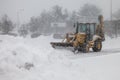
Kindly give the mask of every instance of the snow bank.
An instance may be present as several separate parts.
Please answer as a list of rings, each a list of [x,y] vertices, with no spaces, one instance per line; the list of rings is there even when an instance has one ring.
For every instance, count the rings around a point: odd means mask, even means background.
[[[53,49],[49,43],[52,41],[59,41],[52,38],[52,36],[41,36],[38,38],[30,39],[32,38],[26,38],[26,39],[19,37],[4,36],[0,36],[0,61],[0,80],[119,80],[120,78],[119,76],[120,72],[120,52],[117,52],[113,54],[106,54],[104,51],[107,50],[114,48],[120,48],[119,44],[116,42],[119,42],[120,38],[115,39],[111,40],[110,38],[107,38],[103,45],[103,51],[104,52],[98,53],[92,53],[76,55],[71,52],[72,51],[64,50],[57,50]],[[96,57],[96,54],[105,54],[107,55],[97,55]],[[87,56],[92,54],[94,54],[94,56],[92,55],[91,57]],[[110,45],[113,44],[112,46]]]

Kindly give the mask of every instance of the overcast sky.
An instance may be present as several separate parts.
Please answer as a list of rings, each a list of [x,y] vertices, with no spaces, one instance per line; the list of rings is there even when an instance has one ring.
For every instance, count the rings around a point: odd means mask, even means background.
[[[81,9],[79,8],[81,7],[86,3],[94,4],[101,8],[104,16],[105,16],[105,19],[109,19],[110,17],[110,0],[0,0],[0,18],[3,14],[7,14],[13,21],[17,22],[17,13],[19,13],[20,21],[21,23],[25,22],[29,22],[27,21],[31,18],[30,17],[34,16],[38,16],[44,9],[47,10],[51,9],[51,7],[55,5],[59,5],[63,7],[63,8],[67,8],[70,11]],[[113,0],[113,12],[117,11],[120,7],[120,0]]]

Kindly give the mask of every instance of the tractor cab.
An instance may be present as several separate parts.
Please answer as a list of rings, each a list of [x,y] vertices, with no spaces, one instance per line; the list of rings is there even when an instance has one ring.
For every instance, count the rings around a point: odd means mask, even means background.
[[[76,33],[85,33],[87,35],[87,39],[90,40],[92,40],[94,34],[95,35],[96,34],[95,30],[96,32],[96,23],[77,23],[76,28]]]

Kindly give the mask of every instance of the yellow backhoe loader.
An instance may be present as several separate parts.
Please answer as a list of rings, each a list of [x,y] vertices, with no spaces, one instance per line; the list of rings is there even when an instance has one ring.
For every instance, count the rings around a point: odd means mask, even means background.
[[[64,48],[68,47],[72,47],[74,48],[73,52],[79,51],[77,52],[81,51],[85,53],[89,52],[89,51],[91,47],[94,52],[98,52],[101,51],[102,47],[102,43],[105,39],[104,32],[104,26],[103,17],[101,14],[99,17],[98,15],[98,19],[99,23],[98,24],[96,23],[75,23],[74,27],[76,28],[76,32],[74,33],[67,33],[65,38],[64,38],[62,42],[52,42],[50,43],[54,49],[55,48],[58,46],[61,47],[66,47]]]

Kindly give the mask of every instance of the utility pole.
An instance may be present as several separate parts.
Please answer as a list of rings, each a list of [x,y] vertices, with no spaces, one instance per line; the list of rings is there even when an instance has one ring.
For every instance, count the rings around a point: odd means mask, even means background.
[[[24,12],[24,9],[19,9],[21,10],[17,11],[17,27],[19,28],[21,24],[20,21],[20,14],[23,10]]]
[[[117,36],[117,27],[116,22],[113,22],[113,18],[112,14],[113,10],[113,5],[112,0],[111,0],[110,5],[111,3],[110,7],[111,5],[111,11],[110,9],[111,13],[110,11],[111,15],[111,27],[112,25],[114,30],[115,34],[114,32],[116,38]]]
[[[113,25],[116,23],[113,23],[113,18],[112,14],[113,10],[113,5],[112,0],[110,0],[110,20],[111,26],[113,29],[113,33],[111,34],[115,34],[115,37],[117,37],[117,32],[116,25]]]
[[[112,24],[112,9],[113,5],[112,4],[112,0],[111,0],[110,5],[111,8],[110,9],[111,21]]]
[[[19,34],[19,30],[18,32],[20,25],[19,14],[18,10],[17,12],[17,21],[16,26],[16,30]]]

